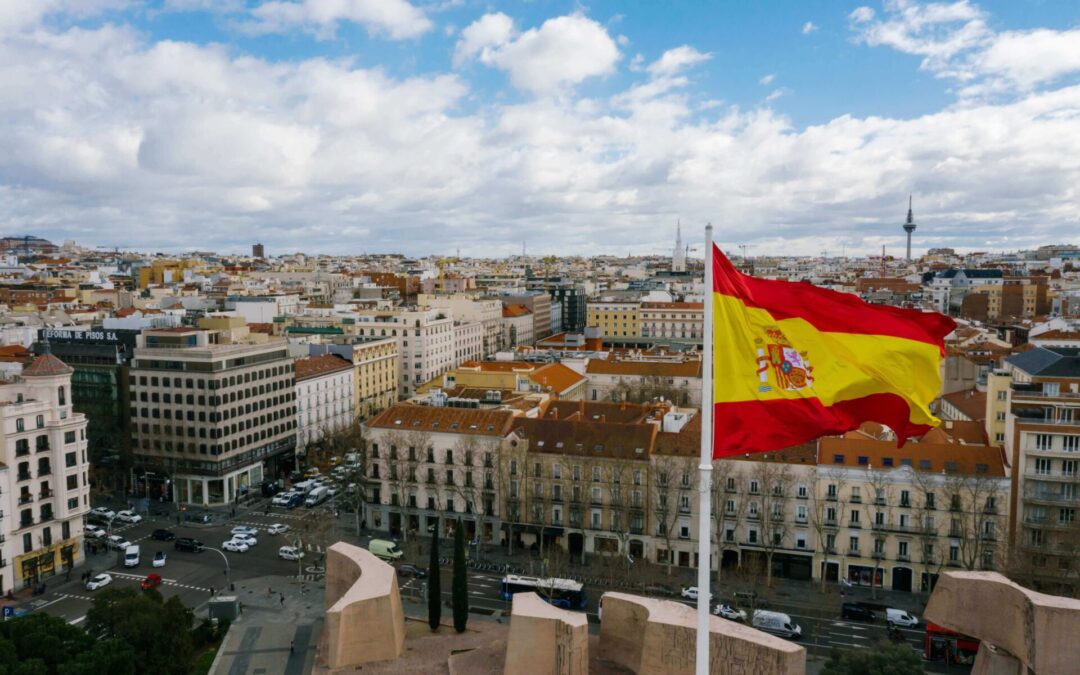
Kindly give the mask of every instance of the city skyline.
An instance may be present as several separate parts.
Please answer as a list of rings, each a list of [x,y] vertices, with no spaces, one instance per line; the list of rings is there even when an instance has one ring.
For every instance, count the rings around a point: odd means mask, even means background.
[[[349,253],[390,250],[420,256],[459,248],[465,256],[513,256],[525,238],[530,254],[669,254],[677,220],[692,247],[699,227],[711,220],[729,250],[746,243],[751,255],[903,252],[905,199],[913,193],[919,214],[913,254],[935,247],[998,251],[1077,241],[1076,165],[1080,14],[1063,3],[1020,8],[1002,2],[848,3],[817,9],[782,2],[769,7],[664,12],[649,7],[553,2],[487,6],[473,3],[204,2],[191,0],[134,2],[12,4],[0,12],[0,54],[10,66],[0,118],[0,193],[6,233],[176,253],[196,249],[240,253],[259,240],[272,252]]]

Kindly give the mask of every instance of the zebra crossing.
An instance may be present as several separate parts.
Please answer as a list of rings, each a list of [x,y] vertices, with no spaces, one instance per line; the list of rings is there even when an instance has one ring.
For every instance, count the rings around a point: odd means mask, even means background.
[[[181,583],[173,579],[167,579],[163,578],[162,581],[164,585],[185,589],[209,592],[210,588]],[[109,572],[113,577],[141,581],[146,578],[145,575],[140,575],[123,572]]]
[[[92,602],[93,599],[89,596],[80,594],[60,593],[56,595],[61,598],[83,600],[83,601]]]

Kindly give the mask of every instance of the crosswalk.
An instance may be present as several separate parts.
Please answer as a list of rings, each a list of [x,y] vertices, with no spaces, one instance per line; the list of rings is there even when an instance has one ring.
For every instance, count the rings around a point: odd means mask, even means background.
[[[164,585],[185,589],[209,592],[210,588],[181,583],[173,579],[167,579],[163,578],[162,581]],[[113,577],[141,581],[146,578],[145,575],[140,575],[123,572],[117,572],[115,571],[110,573]]]
[[[57,597],[68,599],[76,599],[86,601],[91,603],[93,599],[89,596],[80,594],[62,593],[59,593]]]

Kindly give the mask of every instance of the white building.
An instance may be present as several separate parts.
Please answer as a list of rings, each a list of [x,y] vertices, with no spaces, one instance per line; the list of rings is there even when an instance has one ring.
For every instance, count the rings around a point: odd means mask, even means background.
[[[426,306],[448,311],[456,322],[482,323],[482,346],[483,354],[491,354],[505,347],[501,326],[502,310],[502,302],[496,298],[484,298],[475,293],[453,293],[451,294],[422,294],[418,296],[417,302],[419,306]]]
[[[328,354],[297,359],[294,364],[297,409],[297,442],[298,454],[309,445],[314,443],[325,435],[347,428],[354,418],[355,369],[352,363],[334,354]]]
[[[70,397],[72,369],[50,353],[36,358],[21,374],[0,383],[0,506],[7,517],[0,520],[0,559],[8,563],[0,567],[0,593],[19,589],[83,563],[83,516],[89,511],[89,496],[86,430],[87,421],[84,415],[73,411]]]
[[[453,367],[454,353],[454,329],[453,320],[445,311],[430,308],[363,310],[356,313],[356,335],[371,337],[392,337],[397,340],[401,361],[399,391],[402,397],[412,396],[417,386],[442,374]]]
[[[455,322],[453,331],[454,339],[454,356],[451,367],[456,367],[466,361],[482,360],[484,355],[485,334],[483,325],[477,322]]]

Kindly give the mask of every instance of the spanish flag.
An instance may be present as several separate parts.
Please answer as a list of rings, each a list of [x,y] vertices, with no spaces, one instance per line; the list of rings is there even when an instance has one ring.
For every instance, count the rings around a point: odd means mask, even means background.
[[[824,435],[844,433],[869,420],[883,424],[894,430],[900,443],[939,424],[928,407],[941,390],[940,360],[944,353],[944,338],[956,328],[953,320],[940,314],[865,303],[857,297],[801,283],[760,279],[741,274],[714,245],[713,250],[713,457],[772,451],[803,443]]]

